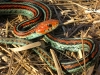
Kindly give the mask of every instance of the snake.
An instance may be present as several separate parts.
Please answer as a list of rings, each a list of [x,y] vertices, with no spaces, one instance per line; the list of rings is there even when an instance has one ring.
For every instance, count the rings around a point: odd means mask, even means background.
[[[59,22],[57,21],[59,20],[51,19],[51,11],[49,7],[45,4],[41,2],[38,1],[34,1],[30,0],[31,1],[29,2],[1,2],[0,5],[0,15],[4,15],[7,14],[5,15],[9,14],[7,15],[18,14],[16,15],[20,14],[27,17],[28,18],[30,19],[26,20],[15,26],[14,25],[14,29],[13,32],[16,37],[20,38],[24,38],[29,40],[32,39],[36,38],[45,34],[51,31],[57,27]],[[28,0],[26,0],[26,1],[30,1]],[[53,22],[54,21],[56,22]]]
[[[85,45],[84,46],[84,50],[90,52],[88,53],[90,54],[86,55],[85,60],[86,66],[87,68],[95,64],[95,61],[98,55],[98,45],[93,39],[87,38],[83,38],[83,44],[81,38],[77,38],[61,39],[60,37],[60,39],[51,34],[50,32],[57,28],[59,24],[59,21],[54,19],[51,19],[51,11],[49,7],[45,4],[42,2],[35,0],[9,0],[12,2],[4,2],[0,3],[0,13],[1,15],[10,14],[20,14],[28,17],[29,19],[25,21],[22,22],[16,26],[14,26],[13,34],[17,37],[19,38],[0,38],[0,43],[7,44],[14,44],[23,46],[32,43],[32,42],[28,40],[33,39],[34,39],[39,37],[43,35],[44,35],[44,38],[47,43],[51,43],[50,44],[54,49],[63,51],[68,50],[74,52],[78,52],[76,51],[82,50],[82,45]],[[74,73],[81,72],[83,71],[82,67],[84,66],[84,60],[82,57],[78,62],[75,60],[69,62],[64,60],[60,61],[60,63],[65,72]],[[35,47],[37,48],[33,48],[33,49],[38,55],[42,57],[49,66],[51,68],[56,71],[55,65],[52,58],[46,51],[46,50],[40,47]],[[24,38],[26,39],[23,39]]]
[[[98,49],[98,45],[92,40],[94,39],[84,38],[83,40],[84,44],[90,45],[88,46],[90,47],[89,54],[88,53],[85,57],[86,68],[88,68],[95,64],[95,62],[98,56],[98,51],[99,53]],[[66,72],[71,73],[80,73],[84,71],[83,68],[84,70],[83,66],[84,68],[84,59],[82,58],[80,59],[79,60],[79,61],[74,60],[70,61],[63,60],[61,61],[60,62],[61,65],[64,70],[64,74],[68,73]],[[38,47],[31,49],[34,50],[38,55],[42,57],[49,66],[51,68],[55,71],[56,71],[55,65],[53,60],[51,56],[48,54],[46,50],[41,47]],[[2,38],[1,36],[0,41],[0,43],[5,44],[3,43],[8,44],[12,44],[24,46],[32,43],[33,42],[24,39],[20,39],[16,38],[18,39],[12,38]],[[70,39],[65,41],[69,43],[73,41],[74,44],[77,44],[82,43],[81,39],[79,38],[75,39]]]
[[[98,47],[98,43],[96,43],[96,40],[89,38],[82,38],[84,39],[80,38],[66,38],[68,39],[63,38],[59,38],[55,36],[54,35],[49,33],[50,34],[45,35],[44,39],[45,37],[45,42],[49,43],[51,46],[53,48],[57,50],[63,51],[78,52],[79,50],[83,50],[87,52],[88,50],[89,54],[86,55],[85,59],[81,58],[81,60],[80,58],[77,62],[76,60],[70,61],[66,61],[66,59],[61,61],[60,60],[61,64],[66,71],[70,73],[78,73],[83,72],[84,66],[84,60],[85,60],[86,66],[86,68],[88,68],[96,63],[93,62],[95,62],[98,56],[98,51],[99,53]]]

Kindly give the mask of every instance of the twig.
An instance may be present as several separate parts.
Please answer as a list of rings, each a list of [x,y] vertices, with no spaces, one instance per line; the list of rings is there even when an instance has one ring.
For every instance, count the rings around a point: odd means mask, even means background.
[[[6,34],[6,38],[8,36],[8,32],[9,22],[8,19],[5,25],[6,27],[6,32],[5,30]]]
[[[47,68],[51,74],[52,75],[54,75],[50,68],[48,66]]]
[[[95,65],[91,66],[88,70],[86,75],[92,75]]]
[[[84,19],[76,20],[73,19],[69,20],[68,21],[63,23],[63,25],[68,25],[68,24],[76,22],[89,20],[89,17],[88,19]]]
[[[83,65],[82,67],[77,57],[74,55],[75,58],[78,64],[79,64],[83,71],[85,71],[83,67]]]
[[[20,20],[21,23],[23,20],[22,15],[18,15],[18,19]]]
[[[53,49],[50,49],[50,51],[52,55],[55,65],[55,66],[57,70],[58,75],[63,75],[62,72],[63,72],[61,68],[60,64],[56,55]]]
[[[74,4],[84,9],[89,9],[85,6],[83,6],[79,4],[68,0],[67,2],[72,3],[70,4]]]
[[[82,54],[81,50],[78,51],[79,57],[80,60],[82,58]]]
[[[15,53],[11,52],[11,58],[9,68],[7,75],[11,75],[12,67],[14,54]]]
[[[22,67],[26,69],[26,71],[30,73],[35,75],[36,73],[37,75],[38,70],[34,67],[30,65],[28,65],[29,63],[27,60],[23,59],[23,62],[26,62],[19,65],[23,66]],[[19,61],[20,58],[21,60],[22,55],[18,52],[16,52],[14,56],[14,60]],[[5,49],[4,47],[0,46],[0,48],[4,51],[11,57],[12,56],[10,51]],[[40,75],[42,75],[41,73]]]
[[[81,32],[81,36],[82,40],[81,38],[82,44],[82,49],[83,53],[84,65],[84,75],[86,75],[86,67],[85,58],[84,47],[83,37],[82,30]]]
[[[86,36],[88,33],[90,29],[90,27],[89,27],[86,32],[83,36],[83,37],[87,37]]]
[[[8,66],[10,65],[5,65],[7,66],[2,66],[1,65],[0,70],[3,69],[10,67]]]
[[[27,52],[25,51],[19,62],[17,66],[13,72],[13,75],[16,75],[22,66],[20,66],[23,61],[24,57],[25,56]]]
[[[39,42],[35,42],[21,47],[13,48],[7,48],[10,49],[15,52],[26,50],[32,48],[43,45],[40,43],[42,42],[37,41]]]

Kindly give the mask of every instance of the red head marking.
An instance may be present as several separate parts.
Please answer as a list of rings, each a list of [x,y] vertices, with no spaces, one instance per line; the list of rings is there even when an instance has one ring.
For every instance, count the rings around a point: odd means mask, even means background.
[[[36,33],[46,34],[47,33],[51,31],[57,27],[59,23],[59,21],[57,20],[51,19],[46,21],[45,21],[38,24],[38,25],[35,29]]]

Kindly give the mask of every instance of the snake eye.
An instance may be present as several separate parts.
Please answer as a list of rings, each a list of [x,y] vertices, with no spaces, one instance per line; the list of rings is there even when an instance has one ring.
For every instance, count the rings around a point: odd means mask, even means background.
[[[51,27],[52,27],[52,24],[49,24],[46,26]]]

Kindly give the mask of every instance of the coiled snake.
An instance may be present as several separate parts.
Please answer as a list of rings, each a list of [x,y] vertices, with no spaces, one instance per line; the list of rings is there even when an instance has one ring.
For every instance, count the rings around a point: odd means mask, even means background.
[[[0,43],[12,44],[25,45],[32,43],[29,41],[28,40],[33,39],[43,35],[46,34],[44,37],[46,41],[50,43],[52,47],[58,50],[67,50],[77,52],[78,50],[82,50],[82,43],[81,38],[74,38],[64,39],[60,39],[49,33],[50,32],[58,27],[59,21],[57,20],[51,19],[51,11],[49,7],[45,4],[39,1],[29,0],[9,0],[12,2],[4,2],[0,3],[0,13],[1,15],[10,14],[21,14],[30,18],[30,19],[27,20],[20,23],[19,25],[15,26],[13,32],[16,37],[21,38],[29,39],[27,40],[11,38],[0,38]],[[88,67],[94,64],[94,62],[96,59],[98,55],[98,47],[94,40],[86,38],[83,39],[84,49],[87,51],[89,51],[89,54],[85,57],[86,67]],[[66,62],[68,61],[61,61],[61,64],[63,68],[67,71],[71,73],[82,72],[82,67],[84,64],[84,62],[83,58],[79,60],[79,64],[77,61]],[[33,49],[36,53],[42,57],[49,66],[50,67],[54,70],[56,70],[54,63],[52,59],[42,48],[38,47],[37,47]]]

